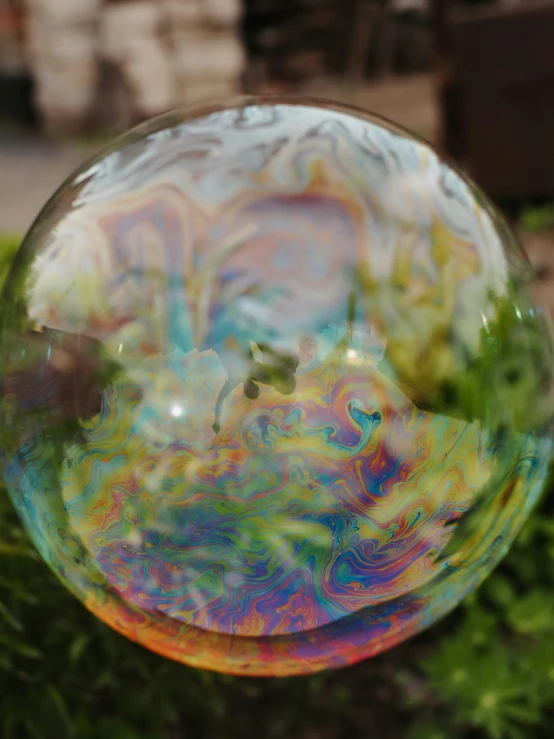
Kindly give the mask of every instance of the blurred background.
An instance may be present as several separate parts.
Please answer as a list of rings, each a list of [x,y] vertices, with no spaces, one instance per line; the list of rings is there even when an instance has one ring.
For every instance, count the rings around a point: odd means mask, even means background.
[[[517,230],[537,270],[539,298],[554,310],[554,0],[34,0],[0,0],[0,281],[4,276],[22,235],[63,178],[116,133],[170,108],[243,92],[301,93],[352,103],[403,124],[464,167],[503,210]],[[373,660],[335,673],[284,680],[237,679],[189,669],[160,659],[107,630],[66,593],[36,555],[13,513],[4,491],[0,491],[0,739],[238,739],[284,737],[298,739],[474,739],[554,737],[554,506],[549,483],[543,501],[508,558],[482,588],[436,628]]]

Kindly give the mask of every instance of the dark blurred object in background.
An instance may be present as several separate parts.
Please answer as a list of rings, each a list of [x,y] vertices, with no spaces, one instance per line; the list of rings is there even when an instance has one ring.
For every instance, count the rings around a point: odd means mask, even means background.
[[[38,120],[32,100],[33,96],[33,85],[31,76],[28,70],[25,48],[25,18],[22,0],[0,0],[0,123],[4,123],[28,126],[34,126]]]
[[[466,165],[480,185],[497,200],[517,201],[554,198],[554,18],[554,0],[497,0],[464,2],[447,0],[435,0],[435,26],[441,57],[439,84],[442,110],[443,144],[446,152]]]
[[[428,71],[431,63],[432,41],[428,19],[429,0],[245,0],[244,36],[250,60],[257,72],[257,78],[252,86],[256,87],[266,82],[302,82],[316,77],[337,76],[352,84],[370,78],[399,74]]]
[[[257,76],[248,86],[255,88],[267,82],[301,80],[311,77],[326,75],[340,70],[345,51],[345,41],[348,30],[347,23],[352,0],[262,0],[245,0],[243,34],[250,62],[256,68]]]

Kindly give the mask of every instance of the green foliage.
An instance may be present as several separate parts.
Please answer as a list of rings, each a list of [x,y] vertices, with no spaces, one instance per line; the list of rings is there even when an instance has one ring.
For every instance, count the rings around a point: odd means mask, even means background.
[[[512,281],[505,296],[490,295],[490,300],[495,309],[495,320],[485,321],[481,332],[479,354],[474,359],[468,360],[462,371],[441,386],[430,410],[473,420],[480,419],[491,432],[510,432],[525,433],[539,429],[552,417],[552,409],[544,401],[551,379],[554,358],[551,345],[544,339],[548,334],[544,320],[536,311],[520,285]],[[489,392],[491,387],[495,389],[494,393]]]
[[[527,207],[522,213],[519,220],[521,229],[528,233],[541,233],[549,230],[554,227],[554,204],[550,204],[540,207]]]
[[[416,707],[421,713],[413,728],[415,738],[431,719],[439,737],[441,731],[448,737],[487,737],[491,739],[522,739],[554,736],[554,512],[551,499],[546,498],[540,510],[535,513],[501,567],[460,610],[455,628],[445,629],[436,647],[421,664],[418,678],[424,681]]]
[[[16,235],[4,234],[0,234],[0,288],[2,287],[20,242],[20,238]]]

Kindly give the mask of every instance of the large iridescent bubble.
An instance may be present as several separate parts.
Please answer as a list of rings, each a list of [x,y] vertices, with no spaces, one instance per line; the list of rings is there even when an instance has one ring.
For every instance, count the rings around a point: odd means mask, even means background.
[[[358,111],[307,101],[245,99],[154,120],[119,140],[70,179],[46,206],[22,246],[1,299],[1,439],[3,471],[13,501],[42,556],[66,585],[97,616],[128,637],[168,657],[197,666],[250,675],[285,675],[344,665],[383,651],[434,622],[481,582],[506,551],[539,495],[550,456],[551,344],[544,317],[526,295],[531,269],[516,242],[484,197],[428,147],[392,125]]]

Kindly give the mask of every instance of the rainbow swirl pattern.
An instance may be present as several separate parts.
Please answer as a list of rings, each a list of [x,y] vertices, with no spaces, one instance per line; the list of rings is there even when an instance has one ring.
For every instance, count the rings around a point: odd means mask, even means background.
[[[431,624],[481,582],[512,542],[540,492],[550,454],[550,441],[532,433],[515,435],[502,457],[484,424],[420,410],[408,390],[439,382],[457,369],[460,353],[436,347],[437,334],[454,329],[467,357],[477,355],[483,322],[495,312],[489,294],[505,294],[512,259],[487,207],[476,199],[470,187],[425,145],[370,117],[313,105],[246,101],[223,109],[163,118],[125,138],[75,177],[49,206],[47,230],[39,220],[27,239],[26,317],[41,327],[94,339],[122,371],[103,391],[100,413],[80,421],[80,434],[64,441],[62,461],[53,462],[49,422],[29,424],[19,450],[5,461],[5,476],[13,499],[42,556],[91,611],[118,631],[159,653],[193,665],[241,674],[286,675],[345,665],[384,650]],[[445,552],[459,521],[491,483],[495,488],[478,521],[455,552]],[[393,369],[403,366],[401,383]]]

